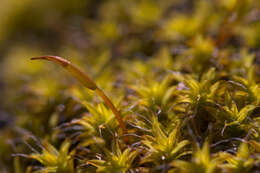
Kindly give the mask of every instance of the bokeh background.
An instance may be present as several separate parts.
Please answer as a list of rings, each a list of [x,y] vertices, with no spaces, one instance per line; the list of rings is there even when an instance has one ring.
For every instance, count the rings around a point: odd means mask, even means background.
[[[45,62],[31,62],[28,58],[43,55],[58,55],[69,59],[86,70],[106,91],[110,91],[119,86],[123,77],[117,74],[129,68],[138,68],[149,59],[163,57],[179,58],[172,70],[177,70],[197,72],[207,70],[214,56],[221,56],[224,64],[226,57],[235,57],[244,54],[252,54],[254,63],[260,62],[260,0],[241,0],[239,4],[234,0],[132,0],[128,1],[122,0],[17,0],[0,0],[0,6],[0,172],[14,172],[13,166],[22,163],[11,157],[12,153],[27,152],[22,141],[25,134],[31,133],[40,138],[46,138],[46,134],[50,133],[58,124],[70,120],[81,111],[74,98],[80,88],[74,80],[66,76],[62,69]],[[191,70],[181,66],[182,61],[186,61],[192,65]],[[159,61],[158,66],[167,66],[167,58]],[[196,55],[192,60],[187,58],[190,52]],[[131,67],[127,65],[129,61],[136,61]],[[29,161],[25,159],[21,161],[25,166]],[[115,81],[108,86],[109,80]],[[124,64],[118,67],[117,62]]]

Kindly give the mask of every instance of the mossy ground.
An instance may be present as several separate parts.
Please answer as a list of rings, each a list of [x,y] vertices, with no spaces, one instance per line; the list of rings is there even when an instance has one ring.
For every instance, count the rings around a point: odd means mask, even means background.
[[[116,1],[110,0],[104,1],[56,0],[37,1],[27,0],[20,4],[15,0],[3,0],[1,6],[6,10],[0,10],[0,27],[1,74],[0,137],[0,172],[30,173],[34,172],[49,173],[85,173],[90,172],[123,173],[144,172],[195,173],[240,172],[257,173],[260,169],[260,70],[260,3],[256,0],[221,0],[217,1],[197,0],[167,0],[163,1],[151,0]],[[86,88],[56,66],[47,62],[31,62],[30,58],[48,54],[58,55],[66,58],[89,75],[111,100],[119,112],[128,132],[123,134],[122,128],[110,107],[93,91]]]

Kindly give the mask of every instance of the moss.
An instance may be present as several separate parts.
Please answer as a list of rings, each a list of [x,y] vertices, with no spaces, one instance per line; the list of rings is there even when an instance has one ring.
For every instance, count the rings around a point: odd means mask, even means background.
[[[259,53],[259,2],[250,0],[208,1],[204,0],[176,1],[169,0],[161,1],[154,0],[112,1],[88,1],[84,3],[66,1],[48,2],[48,3],[28,1],[24,4],[18,3],[3,3],[5,10],[1,13],[6,14],[7,18],[0,21],[5,28],[0,31],[3,35],[0,39],[1,50],[4,50],[1,62],[1,78],[3,82],[0,110],[0,120],[4,125],[0,127],[0,172],[34,173],[41,172],[74,173],[97,172],[125,173],[136,172],[172,172],[177,173],[194,172],[199,173],[232,172],[257,172],[260,168],[260,117],[259,106],[260,102]],[[62,67],[45,62],[29,61],[30,56],[52,61],[58,63]],[[63,68],[74,77],[70,77],[61,70]],[[45,33],[54,34],[56,37],[47,37]],[[43,53],[57,55],[64,57],[42,55]],[[33,16],[30,20],[22,16]],[[2,112],[7,115],[1,117]],[[19,33],[24,35],[18,38]]]

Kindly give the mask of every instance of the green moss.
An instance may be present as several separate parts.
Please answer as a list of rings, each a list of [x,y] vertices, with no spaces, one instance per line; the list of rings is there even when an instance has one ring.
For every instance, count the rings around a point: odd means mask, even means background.
[[[74,173],[99,172],[122,173],[142,172],[199,173],[232,172],[257,172],[260,168],[260,108],[259,47],[260,43],[259,16],[260,2],[251,0],[230,0],[212,1],[200,0],[180,1],[134,0],[130,1],[118,0],[75,2],[65,1],[49,2],[27,0],[24,4],[4,1],[3,6],[7,10],[0,10],[0,24],[6,28],[0,29],[0,50],[4,50],[0,66],[1,78],[4,84],[1,95],[0,116],[0,172],[34,173]],[[29,57],[36,57],[56,62],[68,71],[74,77],[70,77],[55,65],[46,63],[29,61]],[[52,56],[42,56],[45,52],[70,58],[63,59]]]

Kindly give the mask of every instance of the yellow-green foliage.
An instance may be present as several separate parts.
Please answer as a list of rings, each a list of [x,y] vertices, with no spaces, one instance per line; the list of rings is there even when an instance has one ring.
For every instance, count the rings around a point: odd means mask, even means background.
[[[33,173],[132,173],[136,172],[147,173],[159,172],[166,173],[238,173],[242,172],[257,173],[260,169],[260,48],[260,0],[132,0],[128,1],[122,0],[23,0],[0,0],[0,141],[0,173]],[[30,58],[49,60],[57,64],[29,60]]]
[[[33,153],[29,155],[29,157],[38,161],[44,166],[44,168],[35,172],[40,172],[44,173],[44,172],[48,173],[55,172],[59,173],[63,173],[68,172],[66,173],[71,173],[75,172],[73,160],[74,152],[69,152],[70,142],[65,140],[61,146],[59,151],[53,146],[47,142],[43,142],[42,144],[42,146],[43,144],[41,153]]]

